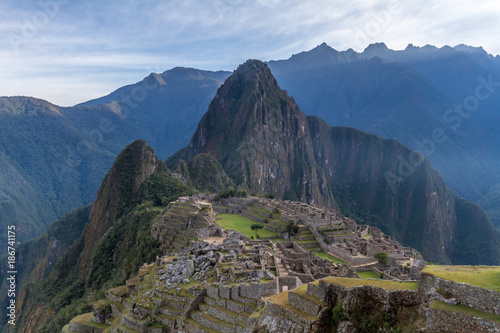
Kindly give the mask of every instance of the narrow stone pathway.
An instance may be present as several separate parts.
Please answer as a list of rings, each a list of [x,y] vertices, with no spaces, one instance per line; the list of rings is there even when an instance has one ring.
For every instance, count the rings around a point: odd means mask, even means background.
[[[288,276],[288,272],[287,271],[283,265],[281,261],[281,259],[283,255],[282,251],[277,247],[275,248],[276,254],[276,269],[279,277],[286,277]]]

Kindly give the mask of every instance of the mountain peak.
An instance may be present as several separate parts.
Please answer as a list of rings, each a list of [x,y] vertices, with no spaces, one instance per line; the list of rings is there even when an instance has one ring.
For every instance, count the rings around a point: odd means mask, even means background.
[[[274,77],[273,77],[269,68],[265,63],[259,60],[249,59],[244,63],[238,66],[238,67],[231,76],[239,81],[259,81],[265,78],[272,78],[272,81],[274,81]]]
[[[319,172],[314,163],[312,147],[308,144],[311,140],[309,132],[308,121],[295,102],[285,91],[281,90],[267,65],[257,60],[249,60],[237,68],[219,89],[208,110],[200,122],[188,146],[169,159],[167,165],[175,165],[178,160],[192,161],[198,154],[208,153],[216,158],[236,184],[254,193],[276,193],[279,197],[298,198],[310,202],[332,204],[331,195],[327,189],[314,188],[312,184],[317,184]]]
[[[88,250],[84,254],[84,258],[90,258],[93,246],[99,239],[112,225],[115,217],[119,216],[127,206],[132,205],[136,198],[140,187],[150,176],[162,167],[162,162],[154,153],[153,149],[147,145],[146,141],[142,140],[136,140],[125,148],[117,157],[113,165],[101,184],[91,211],[88,224],[88,228],[85,235],[85,241]]]
[[[368,52],[384,52],[389,50],[385,43],[381,42],[377,43],[374,43],[369,45],[364,51],[365,53]]]

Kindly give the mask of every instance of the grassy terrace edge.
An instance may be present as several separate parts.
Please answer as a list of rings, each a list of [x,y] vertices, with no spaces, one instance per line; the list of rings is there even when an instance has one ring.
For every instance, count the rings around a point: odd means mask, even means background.
[[[457,313],[474,317],[479,317],[486,320],[495,322],[500,324],[500,316],[490,313],[481,311],[467,306],[462,304],[457,305],[453,305],[442,302],[437,300],[433,300],[430,305],[431,308],[439,310]]]
[[[451,265],[429,265],[421,272],[435,276],[439,278],[456,282],[465,283],[484,288],[500,292],[500,266],[471,266],[459,265],[455,266]]]
[[[350,288],[360,286],[364,286],[369,285],[385,289],[389,291],[400,290],[418,290],[418,282],[403,282],[384,280],[376,281],[378,280],[356,279],[350,278],[332,277],[322,278],[321,280],[326,283],[331,284],[335,284],[346,287]]]

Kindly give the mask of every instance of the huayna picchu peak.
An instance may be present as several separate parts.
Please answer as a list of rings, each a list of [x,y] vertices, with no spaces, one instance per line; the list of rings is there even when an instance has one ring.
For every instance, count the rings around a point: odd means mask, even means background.
[[[293,99],[284,91],[280,89],[267,65],[258,60],[250,60],[238,67],[219,89],[208,110],[200,122],[187,148],[177,153],[167,161],[167,165],[172,166],[180,159],[189,161],[201,153],[208,153],[217,158],[228,175],[240,186],[257,193],[272,193],[280,197],[331,206],[336,205],[329,189],[324,186],[326,180],[315,163],[313,147],[310,145],[311,139],[307,117],[302,113]]]

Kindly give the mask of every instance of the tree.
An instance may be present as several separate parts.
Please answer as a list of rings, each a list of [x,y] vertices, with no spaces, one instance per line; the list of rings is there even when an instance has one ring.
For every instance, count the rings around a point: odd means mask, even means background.
[[[378,261],[378,263],[384,266],[386,266],[389,262],[389,258],[388,254],[384,252],[381,252],[374,255],[374,256]]]
[[[285,227],[285,232],[287,232],[290,236],[291,237],[295,236],[298,232],[299,231],[299,227],[296,225],[295,225],[293,221],[290,221],[286,228]]]
[[[260,236],[258,234],[258,230],[262,229],[265,227],[261,224],[255,223],[250,226],[251,230],[254,231],[255,235],[256,238],[260,238]]]

